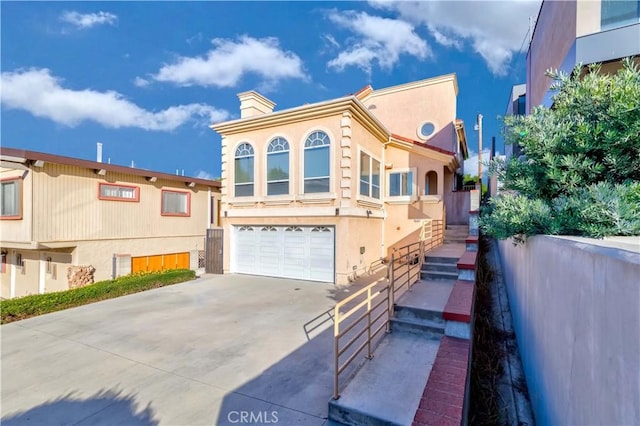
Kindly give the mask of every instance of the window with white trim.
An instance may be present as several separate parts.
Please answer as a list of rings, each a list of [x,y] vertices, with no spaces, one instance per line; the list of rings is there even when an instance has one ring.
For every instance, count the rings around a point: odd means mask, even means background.
[[[186,192],[166,190],[162,190],[162,201],[161,214],[167,216],[190,216],[190,193]]]
[[[19,177],[14,179],[10,179],[0,182],[1,187],[0,198],[0,217],[3,219],[20,219],[22,216],[22,207],[21,209],[22,201],[22,181]]]
[[[409,197],[413,196],[413,171],[402,171],[400,172],[390,172],[389,176],[388,197]]]
[[[289,144],[287,140],[278,136],[270,142],[267,149],[267,195],[284,195],[289,194]]]
[[[360,153],[360,195],[366,196],[371,198],[380,199],[380,162],[362,150]]]
[[[99,199],[106,200],[122,201],[139,202],[139,188],[134,186],[115,185],[111,184],[99,183]]]
[[[251,144],[247,143],[242,143],[236,148],[235,157],[234,170],[235,174],[234,179],[235,188],[234,197],[253,196],[254,194],[254,150]]]
[[[321,131],[315,131],[306,139],[304,147],[304,193],[317,193],[330,192],[330,140],[327,134]]]

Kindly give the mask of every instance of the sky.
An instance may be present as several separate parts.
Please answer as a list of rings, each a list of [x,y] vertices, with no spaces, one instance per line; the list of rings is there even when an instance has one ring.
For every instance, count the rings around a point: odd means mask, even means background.
[[[1,2],[0,142],[2,146],[96,160],[96,142],[103,143],[103,161],[122,165],[204,178],[220,177],[220,136],[208,127],[212,123],[239,118],[238,93],[255,89],[276,103],[276,111],[345,96],[370,84],[376,89],[451,73],[458,74],[458,118],[464,120],[471,154],[478,154],[478,132],[473,130],[479,113],[483,115],[483,147],[490,146],[492,136],[497,136],[497,151],[504,152],[498,117],[505,113],[512,85],[524,82],[529,19],[536,17],[541,0],[485,1],[375,1],[363,2]]]

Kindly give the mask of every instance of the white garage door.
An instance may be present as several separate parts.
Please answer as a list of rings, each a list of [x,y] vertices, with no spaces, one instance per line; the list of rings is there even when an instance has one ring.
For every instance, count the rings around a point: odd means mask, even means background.
[[[231,272],[328,282],[334,282],[334,228],[326,226],[305,227],[293,226],[233,226],[231,246],[232,250],[231,263]]]

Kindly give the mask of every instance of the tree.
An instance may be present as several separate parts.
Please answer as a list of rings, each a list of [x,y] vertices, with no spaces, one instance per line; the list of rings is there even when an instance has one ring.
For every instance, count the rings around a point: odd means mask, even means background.
[[[591,65],[584,70],[579,64],[570,75],[563,73],[547,73],[554,81],[551,89],[556,91],[552,108],[538,107],[528,116],[509,116],[504,119],[505,143],[519,143],[525,155],[519,159],[512,158],[507,162],[494,160],[488,169],[503,182],[504,193],[490,201],[481,218],[481,227],[485,233],[500,239],[515,237],[517,243],[534,234],[559,234],[598,237],[613,235],[640,235],[640,71],[631,59],[624,59],[622,68],[614,75],[600,74],[600,65]]]

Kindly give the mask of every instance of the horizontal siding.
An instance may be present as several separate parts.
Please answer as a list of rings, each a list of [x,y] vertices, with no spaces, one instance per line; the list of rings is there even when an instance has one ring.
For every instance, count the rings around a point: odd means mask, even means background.
[[[106,176],[99,176],[94,171],[73,166],[47,163],[40,171],[34,171],[34,189],[33,198],[34,220],[34,240],[44,242],[108,239],[198,235],[203,234],[208,222],[208,187],[199,186],[189,189],[184,184],[160,179],[153,183],[147,181],[144,177],[108,172]],[[191,217],[170,217],[161,215],[161,189],[179,190],[191,193]],[[105,200],[98,200],[98,183],[133,185],[140,187],[140,202],[129,202]]]

